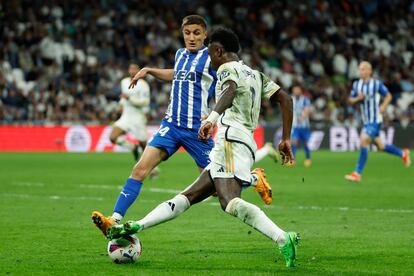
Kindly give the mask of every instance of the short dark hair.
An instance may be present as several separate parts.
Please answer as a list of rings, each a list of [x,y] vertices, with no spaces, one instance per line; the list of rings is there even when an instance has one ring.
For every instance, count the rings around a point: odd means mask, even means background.
[[[224,48],[226,52],[231,52],[238,53],[240,49],[239,40],[237,35],[230,29],[220,27],[214,30],[213,30],[210,36],[210,43],[217,42],[221,44]]]
[[[183,18],[181,27],[183,28],[186,25],[193,25],[193,24],[202,26],[205,29],[207,29],[207,23],[205,19],[201,16],[199,15],[189,15]]]

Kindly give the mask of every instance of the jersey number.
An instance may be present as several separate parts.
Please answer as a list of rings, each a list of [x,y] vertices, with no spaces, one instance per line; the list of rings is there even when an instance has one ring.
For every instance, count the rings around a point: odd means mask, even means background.
[[[166,134],[170,129],[168,126],[160,129],[159,129],[158,133],[159,133],[161,137],[162,135],[162,137],[166,135]]]

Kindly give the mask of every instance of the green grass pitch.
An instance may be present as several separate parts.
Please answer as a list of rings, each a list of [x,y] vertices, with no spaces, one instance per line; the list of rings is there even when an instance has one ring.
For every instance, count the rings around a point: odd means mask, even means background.
[[[266,169],[274,194],[273,204],[269,207],[264,206],[251,187],[243,192],[243,198],[260,206],[282,229],[298,231],[302,237],[298,253],[298,267],[287,269],[273,242],[234,218],[222,212],[215,197],[194,207],[175,220],[145,231],[139,235],[143,246],[142,256],[136,264],[118,265],[111,262],[106,253],[107,242],[93,225],[89,216],[92,210],[99,210],[109,215],[120,190],[133,165],[132,157],[128,154],[0,153],[0,201],[1,219],[0,274],[23,275],[30,274],[175,275],[296,275],[361,275],[365,274],[414,275],[414,168],[404,168],[401,160],[383,153],[370,153],[362,183],[358,184],[346,182],[342,177],[354,168],[358,153],[333,153],[322,151],[313,153],[313,166],[305,169],[302,164],[303,152],[298,151],[298,165],[294,168],[284,168],[267,159],[257,165]],[[162,171],[157,180],[146,180],[140,196],[128,213],[126,219],[139,219],[161,202],[170,198],[193,181],[199,173],[187,153],[179,153],[160,166]]]

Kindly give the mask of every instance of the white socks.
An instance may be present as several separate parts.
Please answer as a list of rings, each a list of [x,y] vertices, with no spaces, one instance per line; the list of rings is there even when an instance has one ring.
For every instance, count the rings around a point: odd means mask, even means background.
[[[179,194],[172,199],[162,203],[155,208],[142,219],[137,222],[142,226],[142,230],[162,223],[171,220],[175,218],[185,211],[190,207],[190,203],[185,195]]]
[[[229,202],[227,206],[225,211],[230,214],[238,218],[245,223],[249,225],[274,241],[280,246],[284,245],[286,242],[286,237],[285,232],[281,229],[266,216],[263,211],[256,206],[241,199],[236,197]]]
[[[135,145],[126,139],[126,135],[122,135],[118,137],[117,136],[116,143],[116,144],[127,148],[132,151],[133,150]]]
[[[270,151],[269,145],[268,147],[266,144],[264,146],[256,151],[255,158],[255,162],[258,162],[265,158],[269,153]]]

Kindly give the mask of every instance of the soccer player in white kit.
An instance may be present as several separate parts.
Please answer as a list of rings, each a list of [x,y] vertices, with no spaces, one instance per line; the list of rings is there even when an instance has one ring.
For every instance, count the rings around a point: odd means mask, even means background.
[[[214,147],[210,155],[211,162],[192,185],[184,191],[166,202],[162,203],[141,220],[137,221],[130,221],[123,225],[114,225],[107,231],[107,237],[111,239],[138,232],[175,218],[188,209],[192,205],[208,197],[212,191],[216,190],[222,209],[227,213],[238,218],[243,222],[251,226],[275,242],[284,258],[288,267],[295,266],[297,246],[299,238],[296,232],[286,232],[280,228],[257,206],[241,199],[242,184],[251,182],[250,169],[255,161],[256,145],[253,137],[253,133],[257,125],[262,99],[269,99],[280,104],[283,116],[283,134],[279,149],[284,164],[292,165],[294,161],[290,143],[290,137],[293,113],[292,98],[266,76],[242,63],[238,58],[239,44],[237,36],[231,30],[220,28],[212,32],[208,49],[209,54],[213,68],[217,70],[218,80],[216,86],[216,95],[217,103],[214,109],[202,124],[199,130],[199,139],[206,142],[211,136],[216,122],[218,126]]]
[[[120,145],[129,149],[133,153],[136,160],[138,160],[140,151],[141,153],[146,146],[147,138],[147,130],[146,126],[147,122],[146,114],[148,111],[150,100],[150,89],[148,84],[144,79],[140,79],[137,86],[131,89],[129,87],[131,83],[131,79],[140,69],[138,64],[132,62],[129,64],[128,73],[129,77],[122,79],[121,84],[121,96],[120,104],[122,107],[122,115],[114,124],[110,137],[110,141],[114,144]],[[127,139],[126,133],[128,133],[138,141],[136,144]]]

